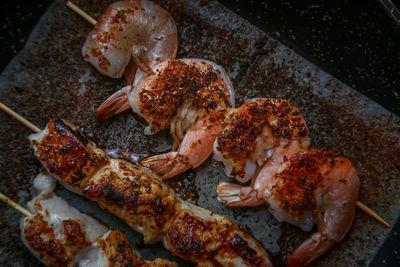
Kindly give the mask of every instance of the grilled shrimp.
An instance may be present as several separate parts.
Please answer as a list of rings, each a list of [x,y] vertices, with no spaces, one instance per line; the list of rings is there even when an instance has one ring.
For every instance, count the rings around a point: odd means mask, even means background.
[[[161,175],[163,179],[168,179],[191,168],[195,168],[202,164],[212,153],[214,140],[221,130],[225,117],[229,110],[234,104],[234,92],[233,87],[225,71],[218,65],[210,61],[198,59],[183,59],[166,61],[156,66],[156,74],[144,76],[135,87],[126,87],[109,98],[97,111],[97,120],[102,120],[126,109],[125,105],[129,103],[134,112],[143,117],[149,124],[145,130],[145,134],[152,134],[169,127],[174,140],[172,152],[154,156],[144,159],[141,163],[156,173]]]
[[[218,136],[214,144],[214,156],[216,160],[222,161],[225,166],[225,170],[227,175],[234,178],[240,182],[246,182],[253,178],[260,167],[264,165],[264,162],[269,161],[280,163],[284,157],[288,157],[292,154],[309,146],[308,130],[305,122],[298,109],[291,105],[289,101],[285,100],[261,98],[256,98],[246,103],[229,114],[222,132]]]
[[[121,78],[124,71],[128,84],[132,83],[137,68],[146,73],[152,73],[155,66],[165,60],[175,58],[178,44],[177,31],[175,24],[168,12],[151,1],[143,0],[129,0],[127,1],[119,1],[112,4],[105,10],[95,27],[89,34],[82,48],[82,54],[85,60],[89,62],[101,73],[113,78]]]
[[[355,213],[355,206],[358,198],[359,188],[359,180],[355,169],[347,158],[339,155],[332,151],[322,151],[314,147],[309,150],[297,153],[286,161],[281,163],[278,169],[272,172],[267,163],[261,170],[253,187],[242,187],[231,184],[219,184],[219,195],[222,191],[227,194],[231,193],[230,198],[239,207],[241,202],[245,206],[257,205],[266,203],[274,217],[278,220],[287,222],[299,227],[305,231],[310,231],[315,223],[319,229],[302,243],[288,259],[288,266],[299,266],[308,264],[323,254],[336,242],[341,241],[349,229],[353,221]]]

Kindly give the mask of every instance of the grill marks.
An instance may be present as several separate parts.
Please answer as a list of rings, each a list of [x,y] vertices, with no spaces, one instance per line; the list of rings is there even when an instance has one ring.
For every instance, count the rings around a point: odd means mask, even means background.
[[[264,249],[252,236],[248,231],[244,231],[236,224],[222,216],[208,212],[197,207],[190,207],[179,208],[180,212],[175,215],[171,222],[166,235],[166,239],[167,247],[176,255],[188,261],[199,263],[212,266],[238,266],[238,261],[242,261],[249,266],[269,266],[268,261],[264,260],[269,257],[263,253]]]
[[[50,228],[48,224],[44,219],[42,215],[38,213],[34,216],[25,219],[24,230],[24,237],[30,245],[38,254],[42,260],[52,265],[63,266],[68,264],[73,258],[77,251],[88,246],[91,242],[85,238],[86,236],[79,222],[71,219],[63,221],[64,232],[64,239],[56,239],[54,231]]]
[[[78,130],[72,128],[60,120],[52,120],[47,124],[48,133],[39,143],[33,139],[32,144],[36,147],[39,160],[43,162],[46,167],[51,173],[56,175],[72,186],[78,188],[83,184],[84,184],[88,177],[92,176],[97,169],[106,161],[106,156],[104,152],[95,148]]]
[[[102,249],[106,253],[106,257],[108,257],[110,262],[115,266],[133,266],[133,263],[138,264],[134,266],[141,266],[146,262],[142,259],[137,257],[133,250],[133,249],[130,243],[127,239],[125,235],[118,231],[111,231],[106,237],[102,239],[97,242],[96,246]],[[117,246],[114,244],[118,244]]]
[[[175,206],[176,198],[170,189],[157,178],[150,177],[135,166],[119,160],[111,160],[109,164],[95,175],[83,189],[83,193],[87,198],[95,201],[105,208],[117,215],[135,229],[142,228],[145,233],[145,237],[148,236],[147,242],[159,236],[164,232],[164,228],[175,212],[174,208]]]
[[[230,248],[234,250],[235,252],[241,256],[241,257],[247,264],[256,266],[260,266],[262,263],[262,259],[258,256],[256,251],[248,246],[247,242],[243,239],[237,234],[235,234],[231,240],[229,242]]]
[[[116,159],[110,159],[74,127],[61,122],[50,121],[45,130],[38,135],[31,136],[32,144],[39,158],[45,166],[51,166],[50,170],[56,170],[59,179],[74,187],[78,191],[129,224],[132,228],[143,233],[145,243],[152,243],[165,238],[166,247],[174,254],[186,260],[197,263],[210,263],[217,265],[233,264],[239,260],[246,262],[250,265],[259,264],[267,267],[270,262],[267,252],[250,234],[243,231],[235,224],[222,216],[216,215],[201,208],[178,200],[172,190],[158,178],[154,177],[142,168],[124,161]],[[110,260],[118,265],[130,264],[134,256],[131,252],[131,246],[120,236],[109,237],[122,239],[117,248],[117,256]],[[71,237],[70,241],[77,246],[85,241],[81,239],[77,226],[70,222],[64,224],[65,231]],[[31,234],[31,239],[41,237],[39,244],[43,243],[41,235],[54,235],[50,229],[35,223],[36,227],[42,227],[42,229],[33,228],[26,232]],[[85,178],[75,184],[71,178],[71,173],[79,171],[79,166],[91,166],[85,173]],[[60,261],[67,261],[62,257],[65,253],[62,245],[55,243],[48,243],[54,247],[53,251]],[[164,262],[156,260],[151,264],[163,266]],[[77,157],[75,161],[64,164],[73,157]]]
[[[174,214],[176,198],[171,189],[164,184],[160,180],[149,175],[137,167],[124,161],[109,158],[74,127],[57,120],[49,122],[46,129],[47,133],[39,140],[32,140],[32,144],[36,149],[36,153],[38,157],[51,173],[55,174],[64,182],[74,187],[74,189],[83,194],[89,199],[95,201],[102,207],[112,212],[126,222],[133,228],[144,232],[145,242],[150,243],[155,242],[162,234],[166,224]]]
[[[215,222],[201,220],[185,212],[178,214],[173,218],[167,233],[167,239],[168,245],[173,247],[175,252],[181,257],[186,260],[191,261],[206,260],[212,258],[213,253],[219,249],[223,244],[225,237],[231,229],[228,224],[226,228],[224,224],[221,225]]]
[[[152,127],[159,129],[164,129],[169,126],[179,107],[186,101],[190,101],[192,106],[203,109],[214,120],[221,116],[221,112],[225,116],[225,111],[228,106],[229,93],[225,85],[215,70],[210,65],[203,62],[196,64],[189,64],[179,60],[168,61],[168,65],[160,71],[160,73],[153,78],[149,86],[141,89],[139,93],[140,105],[140,112],[152,125]],[[216,107],[221,107],[219,111]],[[219,112],[214,114],[214,110]]]

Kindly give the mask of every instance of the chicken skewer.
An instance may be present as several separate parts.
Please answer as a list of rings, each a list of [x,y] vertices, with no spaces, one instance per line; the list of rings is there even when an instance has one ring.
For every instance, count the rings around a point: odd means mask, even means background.
[[[109,229],[94,218],[79,212],[65,201],[53,193],[56,183],[54,179],[47,174],[41,173],[34,179],[34,186],[39,195],[28,203],[29,211],[23,208],[2,194],[0,195],[2,200],[25,215],[21,220],[21,236],[24,244],[38,260],[47,265],[54,266],[154,266],[177,266],[177,264],[160,258],[153,261],[144,260],[136,254],[125,235],[119,231]]]
[[[269,254],[257,240],[249,233],[243,230],[236,224],[226,218],[186,202],[177,198],[172,190],[161,180],[142,168],[125,161],[117,159],[111,159],[93,143],[88,140],[76,127],[60,120],[49,122],[45,130],[30,136],[31,143],[39,160],[58,181],[69,189],[95,202],[124,221],[135,230],[141,232],[144,236],[144,242],[148,244],[158,241],[162,241],[165,247],[175,255],[185,260],[199,264],[243,266],[272,266]]]

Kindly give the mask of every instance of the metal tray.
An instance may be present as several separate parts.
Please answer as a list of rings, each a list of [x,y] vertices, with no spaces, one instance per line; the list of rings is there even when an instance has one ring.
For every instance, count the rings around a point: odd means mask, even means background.
[[[172,1],[155,1],[170,12],[178,27],[179,37],[178,58],[191,57],[205,58],[216,62],[226,69],[236,89],[237,106],[254,97],[270,97],[290,99],[300,110],[308,123],[313,144],[324,147],[329,146],[338,148],[351,158],[359,173],[361,184],[360,200],[381,215],[393,225],[399,216],[400,130],[400,119],[383,108],[318,68],[263,32],[215,1]],[[153,136],[143,135],[144,125],[137,121],[130,111],[103,123],[96,122],[94,112],[101,102],[123,85],[123,81],[114,80],[101,75],[82,59],[80,49],[91,25],[65,7],[65,1],[57,0],[48,9],[32,32],[24,48],[12,61],[0,76],[0,100],[40,127],[44,127],[49,119],[59,117],[82,126],[86,132],[94,135],[107,149],[128,149],[136,153],[148,152],[156,153],[168,150],[173,142],[166,131]],[[197,169],[170,180],[169,184],[175,189],[178,195],[250,228],[254,234],[272,254],[283,258],[290,254],[309,234],[285,223],[278,223],[270,214],[265,206],[253,208],[228,208],[216,200],[216,185],[221,181],[228,181],[220,164],[210,159]],[[30,149],[27,137],[29,130],[4,113],[0,117],[0,190],[24,206],[35,194],[31,188],[32,180],[41,168]],[[390,230],[358,210],[353,225],[344,240],[315,262],[312,266],[366,266],[374,257]],[[19,213],[4,205],[0,205],[0,261],[1,265],[26,266],[40,265],[19,240]],[[143,246],[140,236],[123,223],[85,199],[59,187],[57,193],[76,207],[93,215],[112,227],[123,231],[144,257],[151,259],[157,257],[174,258],[161,245]],[[113,1],[81,1],[75,3],[95,18]],[[190,265],[179,260],[182,265]]]

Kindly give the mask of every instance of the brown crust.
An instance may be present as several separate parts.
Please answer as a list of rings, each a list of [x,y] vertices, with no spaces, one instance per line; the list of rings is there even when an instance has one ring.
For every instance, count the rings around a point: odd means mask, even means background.
[[[229,243],[229,247],[238,255],[250,266],[259,266],[263,264],[263,259],[259,256],[255,250],[251,248],[248,244],[240,235],[236,234],[230,239]]]
[[[217,139],[217,148],[221,153],[224,159],[235,162],[232,166],[232,175],[244,176],[245,165],[247,161],[254,153],[256,145],[255,139],[262,134],[264,127],[269,127],[274,137],[278,139],[284,138],[289,140],[294,139],[300,139],[308,136],[308,130],[304,120],[297,108],[291,105],[289,101],[285,100],[271,99],[264,98],[248,102],[230,114],[226,121],[226,125],[224,129]],[[271,125],[271,121],[276,121],[275,125]]]
[[[37,148],[37,155],[51,173],[56,175],[69,184],[75,187],[80,186],[89,177],[94,174],[98,167],[102,165],[107,159],[104,152],[95,151],[89,140],[77,130],[73,129],[60,120],[52,120],[47,124],[48,132],[39,142],[34,140],[31,144]]]
[[[63,221],[65,239],[56,239],[54,232],[44,219],[41,214],[37,214],[31,218],[26,218],[24,226],[24,237],[32,249],[36,251],[41,259],[51,265],[62,266],[67,265],[73,258],[77,251],[89,245],[90,243],[86,238],[84,231],[81,229],[81,225],[76,220],[69,220]]]
[[[184,212],[176,214],[172,221],[166,235],[168,246],[171,247],[171,251],[176,255],[188,261],[195,262],[201,262],[205,260],[209,260],[213,258],[213,254],[223,245],[225,238],[232,229],[232,224],[219,224],[215,222],[201,220]]]
[[[174,262],[171,262],[167,260],[162,258],[158,258],[152,261],[141,258],[136,255],[128,239],[122,232],[118,231],[111,231],[105,239],[98,241],[97,246],[101,248],[106,254],[112,266],[121,267],[125,267],[129,266],[136,267],[169,267],[175,267],[179,266]]]
[[[143,227],[145,234],[154,235],[161,235],[164,228],[174,213],[175,202],[176,200],[175,196],[172,192],[160,179],[151,177],[150,175],[133,165],[117,160],[111,160],[118,163],[113,167],[108,165],[97,173],[95,177],[83,188],[83,193],[87,198],[95,201],[104,207],[113,212],[129,224],[136,227]]]
[[[220,215],[205,215],[209,218],[205,219],[185,210],[181,210],[173,218],[166,234],[166,241],[168,249],[174,254],[188,261],[197,263],[208,264],[214,266],[237,265],[231,264],[240,257],[249,266],[267,266],[264,257],[269,257],[258,253],[255,249],[263,250],[262,246],[254,238],[250,232],[240,229],[238,225]]]
[[[269,257],[259,254],[264,252],[263,248],[254,247],[251,242],[257,243],[252,236],[240,230],[238,226],[224,217],[217,215],[208,215],[211,219],[204,219],[193,213],[180,208],[176,197],[172,190],[160,179],[153,176],[141,167],[129,163],[122,160],[101,158],[108,161],[102,163],[101,168],[93,168],[92,176],[82,181],[78,188],[87,198],[96,202],[102,207],[108,210],[126,222],[133,228],[142,230],[146,243],[154,242],[165,235],[168,248],[176,255],[186,260],[193,262],[218,265],[221,260],[230,262],[240,256],[245,261],[254,260],[257,264],[257,258]],[[59,132],[54,129],[55,125],[54,121],[49,123],[50,134],[43,138],[44,144],[36,144],[39,148],[49,143],[48,136],[53,138],[50,143],[54,142],[54,146],[62,153],[65,142],[56,142],[56,136],[61,140],[67,139],[67,145],[71,144],[68,140],[73,139],[78,146],[78,152],[84,150],[89,144],[86,138],[80,133],[74,131],[72,126],[64,131],[65,125]],[[119,247],[119,253],[114,260],[116,265],[120,263],[131,263],[130,245],[121,243]],[[78,234],[72,224],[67,224],[67,231],[73,238],[69,244],[81,242],[76,238]],[[175,265],[164,260],[156,260],[152,262],[145,261],[144,265],[155,266],[173,266]],[[215,256],[225,254],[230,256],[224,260]],[[42,159],[46,165],[50,158]],[[233,238],[235,233],[243,239]],[[258,252],[258,256],[254,254],[252,249]],[[62,154],[62,158],[71,156]],[[65,181],[71,185],[70,180]],[[67,151],[77,152],[72,149]],[[53,163],[63,162],[58,160]],[[52,152],[57,151],[53,148]]]
[[[66,235],[66,239],[64,245],[64,246],[71,247],[76,247],[76,249],[80,249],[85,247],[89,245],[90,241],[86,239],[86,236],[79,222],[75,220],[71,219],[67,220],[63,220],[64,233],[65,237]]]
[[[203,63],[204,67],[200,68],[194,64],[188,64],[179,60],[171,60],[165,68],[151,81],[151,85],[143,89],[139,92],[140,104],[140,110],[143,116],[149,120],[153,126],[159,129],[164,129],[169,126],[170,122],[177,112],[178,109],[186,99],[191,99],[193,106],[203,109],[213,120],[218,120],[225,115],[225,110],[228,105],[229,93],[225,85],[215,70],[209,64]]]
[[[136,256],[130,243],[127,239],[125,235],[119,231],[111,231],[104,240],[102,239],[97,242],[97,246],[102,249],[112,264],[112,266],[132,266],[135,262],[139,266],[143,265],[144,260]]]
[[[314,192],[318,187],[322,187],[329,177],[325,176],[329,173],[330,169],[341,163],[341,157],[335,157],[335,151],[324,151],[313,148],[306,152],[294,154],[287,163],[287,167],[282,172],[275,175],[275,179],[276,185],[272,187],[271,193],[280,203],[280,207],[288,213],[297,218],[303,218],[305,212],[316,212],[317,207]]]

